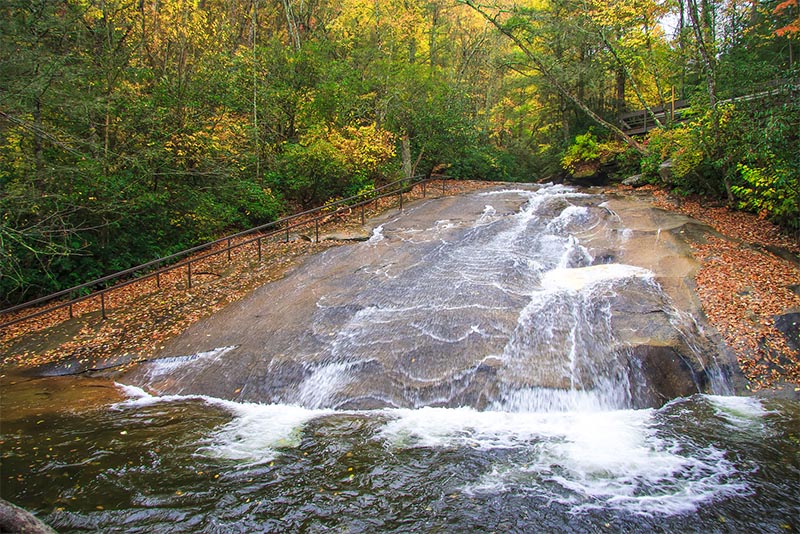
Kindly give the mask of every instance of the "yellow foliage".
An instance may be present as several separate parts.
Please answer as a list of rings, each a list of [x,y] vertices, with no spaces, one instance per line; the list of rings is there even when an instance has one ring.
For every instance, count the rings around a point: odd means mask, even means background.
[[[164,144],[165,150],[173,155],[177,160],[187,164],[206,159],[210,156],[220,158],[234,157],[247,151],[248,143],[247,133],[243,125],[247,125],[247,118],[233,113],[222,113],[214,118],[214,121],[206,124],[194,132],[181,132],[173,134]]]
[[[327,139],[342,155],[345,163],[352,171],[359,172],[374,173],[382,165],[395,155],[395,136],[392,132],[379,128],[374,123],[369,125],[357,127],[349,126],[339,129],[333,129],[327,132]]]

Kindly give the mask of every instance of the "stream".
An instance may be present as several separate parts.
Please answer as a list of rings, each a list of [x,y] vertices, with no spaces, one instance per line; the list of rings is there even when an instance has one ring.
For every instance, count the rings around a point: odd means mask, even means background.
[[[697,266],[686,240],[703,235],[698,222],[653,208],[645,200],[555,185],[506,189],[421,201],[376,221],[372,239],[315,255],[282,280],[264,286],[170,341],[156,359],[114,376],[2,378],[1,497],[30,510],[62,532],[798,532],[800,520],[800,402],[735,395],[745,390],[735,364],[703,317],[691,281]]]

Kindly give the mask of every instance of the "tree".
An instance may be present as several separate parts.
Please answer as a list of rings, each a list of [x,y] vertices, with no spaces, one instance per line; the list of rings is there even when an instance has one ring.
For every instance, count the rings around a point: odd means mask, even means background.
[[[646,148],[633,138],[625,133],[618,127],[605,119],[587,105],[585,101],[568,88],[566,84],[549,68],[545,61],[534,49],[530,42],[526,39],[525,34],[530,32],[530,18],[524,15],[532,13],[528,10],[517,11],[506,21],[500,21],[500,12],[491,14],[471,0],[463,0],[464,3],[477,11],[496,27],[499,31],[513,42],[544,78],[556,88],[562,96],[574,104],[599,125],[611,132],[633,148],[642,154],[647,154]]]
[[[797,0],[784,0],[774,7],[773,14],[777,16],[786,16],[790,19],[787,24],[775,30],[776,36],[795,38],[800,37],[800,5]],[[792,12],[794,15],[792,19]]]

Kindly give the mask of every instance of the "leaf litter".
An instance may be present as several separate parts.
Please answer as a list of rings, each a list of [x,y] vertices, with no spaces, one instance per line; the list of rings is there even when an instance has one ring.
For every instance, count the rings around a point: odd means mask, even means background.
[[[800,391],[800,352],[788,345],[786,335],[775,327],[775,317],[790,312],[800,312],[800,295],[797,291],[800,284],[800,243],[784,233],[774,224],[754,214],[732,210],[723,206],[708,206],[700,197],[678,198],[656,187],[648,187],[658,207],[686,215],[710,225],[719,235],[707,235],[704,242],[689,243],[701,265],[695,277],[697,293],[709,322],[720,332],[729,348],[736,356],[742,372],[749,381],[751,390],[792,388],[796,392]]]

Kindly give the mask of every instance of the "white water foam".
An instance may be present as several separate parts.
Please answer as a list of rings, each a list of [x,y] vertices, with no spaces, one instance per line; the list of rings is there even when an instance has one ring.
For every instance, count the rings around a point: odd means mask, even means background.
[[[307,422],[332,412],[325,410],[313,410],[296,406],[279,405],[245,404],[235,403],[234,420],[219,428],[209,439],[210,443],[197,451],[212,457],[238,461],[246,465],[265,463],[273,460],[280,455],[280,449],[294,448],[300,445],[301,432]]]
[[[492,190],[480,192],[478,195],[484,197],[512,194],[548,196],[554,197],[559,196],[566,198],[589,198],[592,194],[577,191],[574,187],[562,184],[555,184],[551,182],[550,183],[540,184],[534,189],[514,188]]]
[[[442,219],[434,222],[434,226],[430,229],[434,232],[439,232],[448,230],[459,226],[459,223],[449,219]],[[417,230],[417,232],[423,232],[426,230]]]
[[[213,432],[198,450],[198,454],[206,455],[211,457],[237,461],[244,465],[258,464],[272,461],[280,455],[280,449],[297,447],[300,443],[300,434],[305,424],[313,419],[332,413],[330,410],[313,410],[296,406],[282,405],[268,405],[252,403],[240,403],[202,395],[176,395],[154,396],[135,386],[116,384],[131,399],[112,405],[112,409],[135,409],[157,404],[190,401],[201,401],[228,411],[234,417],[231,421]]]
[[[347,361],[327,363],[312,368],[311,374],[299,385],[296,398],[290,399],[307,408],[316,409],[329,404],[334,397],[344,386],[353,381],[355,377],[351,374],[351,370],[369,362],[369,360],[360,360],[358,361]]]
[[[475,226],[479,226],[491,223],[496,219],[496,209],[492,205],[486,204],[484,209],[480,216],[473,225]]]
[[[588,208],[581,206],[570,205],[563,210],[560,214],[549,222],[546,227],[546,230],[553,233],[562,232],[572,225],[579,225],[586,222],[589,216],[589,212]]]
[[[707,395],[706,398],[710,401],[714,408],[717,415],[721,417],[730,425],[739,428],[760,428],[764,417],[771,412],[764,408],[761,399],[750,397],[724,396],[718,395]]]
[[[579,243],[575,237],[570,235],[565,244],[562,244],[563,249],[557,267],[561,269],[575,268],[591,264],[593,258],[587,249]]]
[[[383,232],[384,225],[379,225],[373,229],[371,237],[367,241],[366,243],[371,244],[375,244],[385,239]]]
[[[630,405],[630,395],[627,389],[622,388],[612,380],[596,377],[594,386],[592,390],[575,389],[525,388],[504,392],[500,398],[491,403],[489,409],[493,411],[526,412],[581,412],[585,413],[607,411],[617,409],[622,406]]]
[[[201,362],[212,362],[217,360],[227,353],[236,348],[238,346],[226,346],[190,355],[158,358],[147,362],[147,374],[150,379],[154,379],[166,375],[168,375],[189,364],[195,365]]]
[[[125,396],[130,397],[126,400],[112,405],[110,409],[119,409],[123,407],[134,406],[142,406],[159,402],[160,397],[151,395],[141,388],[139,387],[119,383],[115,383],[115,386],[122,391]]]
[[[615,509],[637,514],[668,515],[691,513],[703,504],[729,495],[747,495],[750,491],[723,450],[711,446],[686,452],[677,439],[659,436],[657,409],[558,413],[480,412],[470,408],[387,409],[375,411],[349,412],[307,409],[296,406],[240,403],[202,396],[175,396],[153,397],[137,387],[118,385],[131,399],[115,405],[114,409],[135,409],[154,404],[198,400],[228,411],[234,417],[199,444],[198,454],[233,461],[245,466],[269,462],[280,456],[282,450],[298,446],[304,426],[312,420],[340,413],[359,413],[385,420],[373,437],[394,449],[459,449],[480,450],[492,458],[492,451],[510,451],[497,457],[492,467],[461,488],[465,494],[499,494],[509,492],[525,492],[565,505],[574,513],[595,509]],[[708,397],[712,404],[754,417],[762,413],[758,402],[751,399]]]
[[[420,410],[392,410],[394,418],[384,426],[380,436],[394,448],[469,448],[482,450],[503,449],[521,450],[524,459],[500,461],[477,482],[462,488],[468,494],[515,492],[529,492],[566,505],[575,513],[594,508],[614,508],[640,514],[678,514],[694,511],[701,504],[726,495],[747,493],[747,486],[737,479],[735,469],[720,450],[710,447],[692,456],[682,454],[679,443],[657,437],[653,421],[654,410],[625,410],[605,412],[538,413],[478,412],[468,409],[425,408]]]
[[[653,272],[643,268],[624,264],[600,264],[586,267],[574,268],[555,268],[543,274],[542,281],[542,287],[546,289],[557,289],[577,292],[597,283],[636,277],[650,279],[654,278]]]
[[[620,234],[620,240],[624,243],[628,241],[634,236],[634,232],[633,230],[629,228],[624,228]]]

